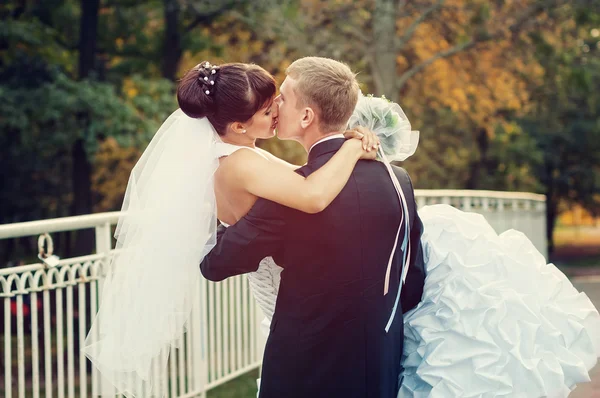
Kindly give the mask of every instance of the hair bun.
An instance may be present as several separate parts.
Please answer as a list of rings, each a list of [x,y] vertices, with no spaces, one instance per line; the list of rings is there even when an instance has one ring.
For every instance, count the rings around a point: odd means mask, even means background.
[[[207,61],[199,64],[191,70],[188,71],[180,83],[177,90],[177,98],[179,106],[184,113],[190,117],[195,118],[207,117],[215,114],[216,108],[216,102],[215,97],[216,93],[215,86],[215,78],[219,67],[211,65]]]
[[[250,64],[234,63],[224,64],[220,66],[213,65],[205,61],[188,71],[180,81],[177,91],[177,99],[181,110],[190,117],[195,118],[207,117],[219,135],[225,135],[229,126],[233,122],[247,123],[261,109],[271,103],[276,91],[276,82],[268,72],[256,65]]]

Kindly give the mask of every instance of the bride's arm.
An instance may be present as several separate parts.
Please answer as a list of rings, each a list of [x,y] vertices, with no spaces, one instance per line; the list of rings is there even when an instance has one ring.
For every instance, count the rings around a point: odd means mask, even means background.
[[[363,148],[361,141],[357,139],[350,139],[345,142],[337,153],[322,167],[306,178],[296,173],[288,167],[266,159],[253,151],[247,150],[240,150],[226,158],[221,164],[234,184],[243,188],[253,195],[308,213],[317,213],[325,209],[341,191],[348,181],[357,161],[362,158],[375,159],[376,150],[366,152]]]

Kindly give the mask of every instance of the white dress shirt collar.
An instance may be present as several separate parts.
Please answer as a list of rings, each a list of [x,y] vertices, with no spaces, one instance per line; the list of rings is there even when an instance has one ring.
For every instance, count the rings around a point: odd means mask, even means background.
[[[345,138],[343,134],[339,133],[340,134],[336,134],[325,137],[319,140],[315,143],[313,144],[309,150],[309,155],[310,153],[310,151],[317,145],[326,141],[333,140],[331,139]]]

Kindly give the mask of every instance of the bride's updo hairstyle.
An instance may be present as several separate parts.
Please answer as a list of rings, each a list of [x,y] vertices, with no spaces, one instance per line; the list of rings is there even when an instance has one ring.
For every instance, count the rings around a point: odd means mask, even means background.
[[[195,118],[207,117],[219,135],[224,135],[229,124],[236,122],[247,123],[257,111],[269,105],[276,91],[276,83],[272,75],[258,65],[238,63],[231,63],[217,66],[205,61],[188,71],[180,81],[177,91],[177,98],[179,106],[184,113],[190,117]]]

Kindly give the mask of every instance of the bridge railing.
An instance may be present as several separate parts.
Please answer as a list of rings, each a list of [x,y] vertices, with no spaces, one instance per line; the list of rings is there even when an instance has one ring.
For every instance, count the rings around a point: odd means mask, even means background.
[[[530,193],[516,192],[482,191],[468,190],[415,190],[418,207],[435,204],[448,204],[465,211],[475,212],[483,215],[498,234],[509,229],[515,229],[525,233],[539,251],[547,257],[546,214],[546,199],[544,195]]]
[[[102,286],[113,252],[112,231],[120,212],[112,212],[21,223],[0,225],[0,239],[5,239],[93,228],[95,232],[95,253],[75,258],[61,259],[56,266],[50,267],[41,262],[9,268],[0,268],[0,332],[1,343],[0,366],[5,372],[0,382],[0,396],[8,398],[66,397],[70,398],[96,396],[100,387],[99,375],[79,351],[102,299]],[[246,277],[238,276],[219,283],[213,283],[200,278],[198,288],[202,299],[194,310],[187,332],[182,335],[180,346],[163,365],[152,370],[161,381],[159,386],[165,397],[178,398],[202,396],[211,389],[260,366],[265,342],[260,330],[261,313],[253,298]],[[541,195],[484,191],[416,190],[418,206],[439,203],[447,203],[462,209],[483,214],[499,233],[511,227],[525,232],[538,248],[545,254],[545,198]]]

